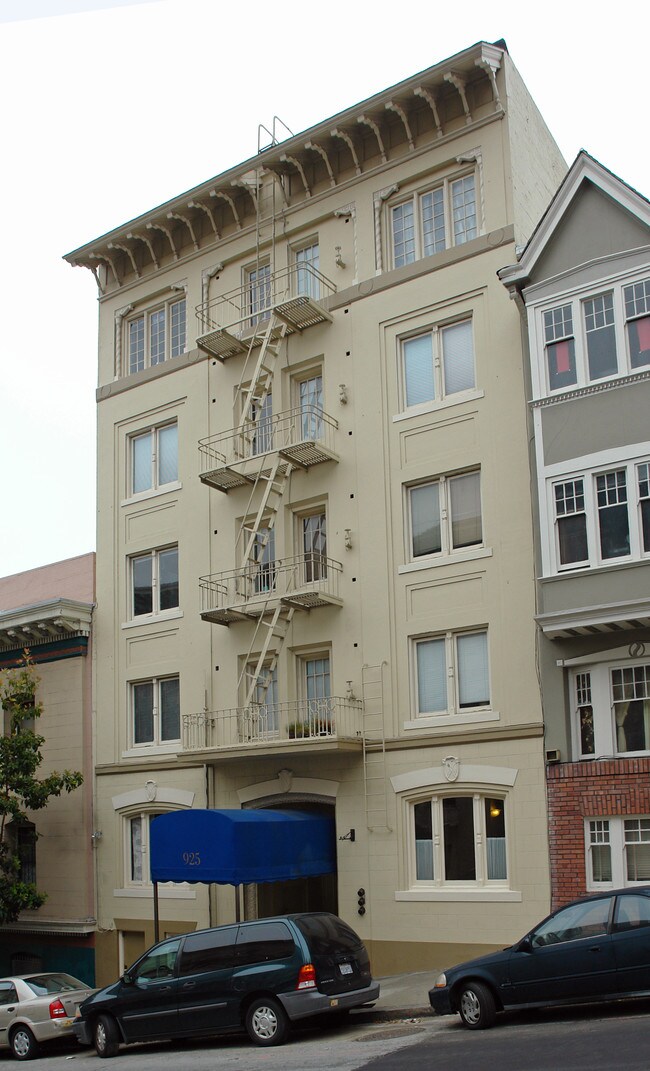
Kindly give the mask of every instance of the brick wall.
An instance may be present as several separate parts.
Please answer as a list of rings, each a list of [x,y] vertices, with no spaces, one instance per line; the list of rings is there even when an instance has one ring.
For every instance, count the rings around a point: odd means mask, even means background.
[[[552,765],[547,767],[547,782],[552,905],[553,909],[586,893],[584,818],[622,815],[650,815],[650,758],[633,759],[614,759]]]

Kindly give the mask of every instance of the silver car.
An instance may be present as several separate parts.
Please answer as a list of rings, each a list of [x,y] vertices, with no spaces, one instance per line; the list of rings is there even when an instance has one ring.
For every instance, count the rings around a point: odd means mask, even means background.
[[[94,989],[68,974],[58,972],[40,973],[0,978],[0,1048],[10,1048],[17,1059],[28,1060],[38,1055],[40,1043],[63,1037],[74,1037],[72,1026],[79,1004],[93,993]]]

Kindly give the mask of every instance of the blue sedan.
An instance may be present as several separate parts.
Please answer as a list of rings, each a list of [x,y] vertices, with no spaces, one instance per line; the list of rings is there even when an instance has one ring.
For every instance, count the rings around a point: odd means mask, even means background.
[[[440,974],[428,995],[432,1008],[438,1015],[459,1014],[464,1025],[471,1029],[484,1029],[493,1026],[498,1012],[509,1009],[607,1001],[629,997],[650,995],[650,886],[638,886],[589,896],[561,908],[548,917],[515,944],[501,951],[460,964]]]

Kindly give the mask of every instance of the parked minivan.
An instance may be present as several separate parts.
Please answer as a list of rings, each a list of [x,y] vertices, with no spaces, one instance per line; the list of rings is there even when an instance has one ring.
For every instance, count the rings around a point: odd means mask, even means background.
[[[156,944],[131,966],[117,982],[98,991],[82,1003],[73,1029],[81,1044],[94,1044],[98,1057],[114,1057],[121,1042],[197,1037],[245,1028],[251,1040],[258,1045],[275,1045],[287,1040],[291,1022],[324,1012],[341,1011],[376,1001],[380,987],[372,978],[367,950],[358,935],[337,916],[322,912],[292,914],[222,926],[173,937]]]

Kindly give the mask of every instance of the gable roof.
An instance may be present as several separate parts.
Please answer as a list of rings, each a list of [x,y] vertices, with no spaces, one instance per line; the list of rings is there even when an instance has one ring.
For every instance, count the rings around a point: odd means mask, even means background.
[[[510,289],[519,287],[526,283],[576,198],[584,182],[588,181],[650,228],[650,201],[608,169],[583,149],[579,153],[534,231],[524,249],[517,264],[504,267],[498,273],[500,280]]]

